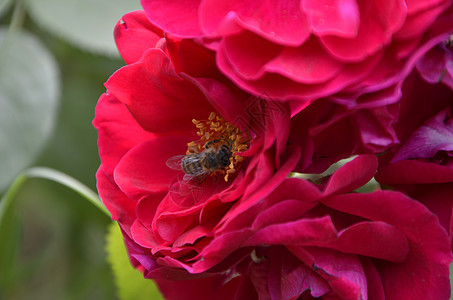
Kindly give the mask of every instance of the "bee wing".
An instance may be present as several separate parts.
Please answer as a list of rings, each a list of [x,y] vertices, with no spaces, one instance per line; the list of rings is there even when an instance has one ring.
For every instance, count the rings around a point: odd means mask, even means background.
[[[176,156],[171,157],[167,160],[166,165],[170,168],[176,170],[182,170],[182,162],[186,155],[178,155]]]
[[[195,199],[198,200],[200,199],[203,193],[203,189],[202,189],[201,185],[206,178],[209,174],[206,172],[203,173],[198,175],[193,175],[185,174],[181,183],[179,186],[179,194],[182,196],[186,196],[190,194],[192,192]]]

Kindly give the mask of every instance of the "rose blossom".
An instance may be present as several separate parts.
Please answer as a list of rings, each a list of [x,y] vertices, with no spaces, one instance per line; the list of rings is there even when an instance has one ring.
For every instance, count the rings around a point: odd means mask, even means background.
[[[452,259],[447,234],[436,217],[424,206],[401,193],[390,191],[379,191],[363,194],[350,192],[365,183],[374,175],[377,165],[376,157],[368,155],[358,157],[335,172],[325,184],[319,186],[297,178],[287,178],[270,194],[254,205],[229,219],[210,243],[204,247],[200,254],[204,258],[194,263],[192,271],[203,270],[205,265],[214,266],[202,273],[185,276],[174,268],[156,266],[146,255],[146,249],[135,246],[129,247],[132,260],[143,268],[147,277],[155,277],[157,272],[168,274],[166,279],[159,276],[156,280],[166,299],[300,299],[320,298],[327,299],[449,299],[448,266]]]
[[[113,217],[121,226],[132,261],[150,277],[184,278],[193,273],[201,274],[212,267],[222,259],[220,251],[214,260],[205,260],[200,253],[214,241],[217,234],[234,218],[272,192],[288,176],[300,157],[300,148],[286,145],[289,128],[289,107],[285,104],[269,107],[272,103],[258,99],[240,90],[233,85],[216,70],[211,53],[193,43],[169,37],[163,38],[163,32],[147,22],[143,12],[136,11],[124,16],[115,29],[115,35],[121,54],[129,64],[113,74],[106,83],[107,92],[101,96],[97,105],[94,123],[99,135],[98,141],[101,165],[97,173],[97,185],[100,196]],[[196,185],[190,185],[189,194],[182,193],[181,188],[186,181],[183,171],[169,168],[165,163],[172,157],[192,153],[201,153],[209,142],[216,148],[218,143],[224,143],[233,153],[228,167],[208,175]],[[141,249],[141,255],[134,255],[134,249]],[[199,62],[195,65],[191,61],[195,56]],[[130,45],[136,41],[136,48]]]
[[[400,145],[394,147],[380,159],[380,168],[376,178],[380,183],[400,191],[421,202],[437,215],[441,223],[449,233],[451,242],[453,233],[453,204],[451,195],[453,194],[453,121],[452,117],[453,107],[453,92],[448,74],[450,60],[445,60],[445,57],[450,55],[444,42],[435,47],[420,60],[417,65],[417,71],[413,72],[405,84],[399,119],[395,126],[398,137],[401,141]],[[433,53],[441,54],[441,49],[445,54],[434,57]]]
[[[266,94],[274,99],[293,100],[293,112],[302,109],[310,102],[321,98],[351,106],[361,103],[371,106],[393,103],[399,99],[400,84],[414,66],[415,61],[441,40],[453,27],[451,4],[449,0],[383,1],[315,1],[311,0],[293,1],[227,1],[206,0],[202,1],[181,1],[141,0],[142,5],[150,21],[167,32],[183,38],[193,39],[216,52],[216,62],[221,71],[243,89],[255,95]]]

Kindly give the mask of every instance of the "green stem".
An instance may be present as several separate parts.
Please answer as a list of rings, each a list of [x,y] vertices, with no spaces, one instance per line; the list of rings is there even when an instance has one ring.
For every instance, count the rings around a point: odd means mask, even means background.
[[[111,215],[102,203],[97,194],[79,181],[59,171],[43,167],[35,167],[26,170],[18,176],[3,197],[0,203],[0,227],[1,229],[5,213],[11,205],[19,190],[28,179],[36,178],[47,179],[61,184],[72,189],[89,201],[108,216]]]

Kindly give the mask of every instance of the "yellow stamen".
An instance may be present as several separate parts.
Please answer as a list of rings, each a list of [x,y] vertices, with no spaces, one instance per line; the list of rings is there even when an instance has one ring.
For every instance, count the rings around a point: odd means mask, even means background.
[[[251,139],[248,133],[243,133],[236,127],[221,117],[212,112],[206,121],[193,119],[192,122],[197,128],[197,136],[201,137],[198,141],[193,141],[187,144],[188,148],[187,149],[186,154],[202,153],[206,148],[206,144],[211,143],[218,149],[221,145],[225,145],[229,147],[232,154],[229,160],[230,164],[225,169],[216,171],[215,173],[222,173],[226,182],[228,181],[229,175],[235,173],[236,171],[244,160],[244,156],[239,156],[241,152],[245,151],[249,148]]]

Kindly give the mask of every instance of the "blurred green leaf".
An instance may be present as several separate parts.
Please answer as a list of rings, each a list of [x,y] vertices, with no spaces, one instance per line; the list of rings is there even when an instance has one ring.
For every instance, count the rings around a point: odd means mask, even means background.
[[[8,286],[14,277],[13,270],[11,266],[17,253],[18,247],[19,227],[17,218],[16,207],[13,203],[13,200],[16,196],[20,188],[26,180],[26,178],[22,173],[14,182],[1,200],[0,205],[0,270],[3,270],[0,273],[0,299],[1,297],[1,291]]]
[[[129,260],[124,243],[122,234],[117,223],[116,222],[111,224],[108,232],[106,249],[108,254],[108,260],[112,267],[119,293],[120,300],[156,300],[163,299],[155,283],[149,279],[145,279],[141,273],[133,268]]]
[[[8,10],[10,5],[12,1],[10,0],[0,0],[0,17],[4,15],[7,10]]]
[[[29,178],[41,178],[50,180],[61,184],[73,190],[82,196],[92,204],[96,207],[100,209],[106,216],[110,216],[109,212],[102,203],[100,199],[96,193],[91,190],[86,186],[79,181],[72,177],[59,171],[48,168],[42,167],[35,167],[27,170],[23,173]]]
[[[103,228],[110,222],[108,214],[95,193],[76,180],[55,170],[39,167],[35,167],[21,173],[6,192],[0,203],[0,299],[29,299],[33,294],[33,299],[105,299],[112,299],[113,289],[108,287],[110,278],[98,278],[98,276],[107,276],[110,272],[104,258],[99,258],[99,241],[102,245],[104,233],[96,232],[98,228],[93,221],[104,223]],[[91,216],[77,209],[85,207],[94,210],[82,201],[78,201],[81,197],[70,195],[71,190],[83,196],[97,207],[96,215]],[[35,190],[37,186],[42,187],[55,182],[64,186],[51,186],[52,192],[61,189],[56,195],[44,194],[42,189]],[[39,281],[39,289],[34,289],[32,294],[23,289],[24,284],[32,284]],[[24,224],[23,229],[18,217],[17,211],[23,212],[24,207],[31,209],[25,218],[21,218]],[[36,181],[28,181],[33,178],[47,179],[51,181],[41,182],[30,189]],[[89,285],[95,282],[108,286],[101,287]],[[61,287],[66,286],[65,290],[56,290],[56,286]],[[66,297],[47,297],[54,294]],[[81,271],[77,273],[73,272],[76,268]],[[89,290],[96,287],[96,292]],[[80,258],[81,253],[86,258]],[[65,245],[72,245],[66,249]],[[91,296],[87,298],[88,291]],[[60,283],[55,283],[56,278]],[[58,242],[56,236],[60,237]]]
[[[453,300],[453,261],[450,265],[449,269],[450,271],[450,284],[451,288],[450,293],[451,297],[450,295],[450,300]]]
[[[0,165],[3,169],[0,173],[0,192],[4,189],[19,172],[31,164],[46,143],[54,127],[60,88],[59,72],[54,58],[35,36],[23,31],[14,32],[7,40],[8,44],[4,43],[8,31],[4,28],[0,28],[0,143]]]
[[[112,55],[118,55],[113,37],[113,30],[116,23],[125,13],[135,10],[141,9],[139,0],[83,0],[71,1],[49,0],[33,0],[28,2],[29,13],[34,20],[45,29],[54,34],[81,48],[101,54]]]

